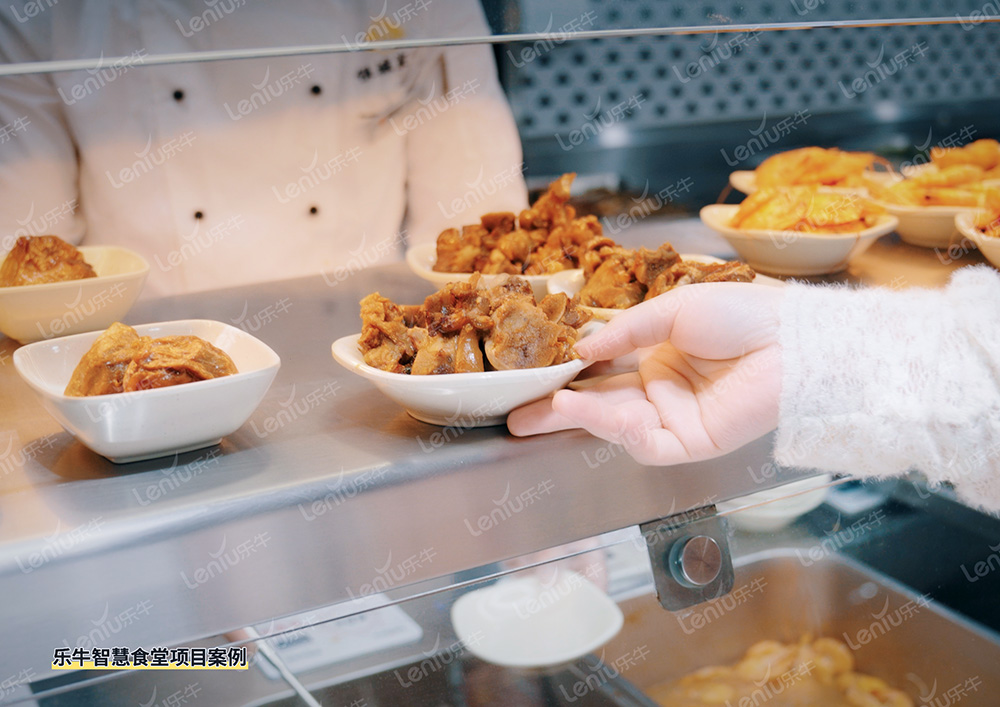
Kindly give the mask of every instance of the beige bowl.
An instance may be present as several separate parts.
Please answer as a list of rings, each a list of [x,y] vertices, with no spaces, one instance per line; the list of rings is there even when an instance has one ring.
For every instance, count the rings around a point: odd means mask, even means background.
[[[850,260],[864,252],[879,238],[895,230],[899,222],[896,217],[888,214],[882,215],[875,226],[856,233],[846,234],[815,234],[795,231],[746,230],[734,228],[728,225],[739,209],[738,205],[712,204],[701,209],[700,216],[703,222],[724,237],[737,252],[741,258],[757,270],[774,274],[792,276],[809,276],[839,272],[846,268]]]
[[[974,225],[975,212],[965,212],[955,217],[955,225],[959,233],[967,237],[974,242],[980,251],[994,267],[1000,268],[1000,238],[988,237]]]
[[[957,215],[975,210],[966,207],[950,206],[909,206],[877,201],[888,213],[898,218],[899,223],[896,228],[901,240],[912,245],[929,248],[947,248],[956,232],[955,222]]]
[[[84,258],[96,271],[98,277],[52,283],[0,288],[0,332],[24,344],[84,332],[106,329],[110,324],[123,318],[139,296],[149,270],[149,263],[136,252],[118,246],[84,246],[79,248]]]

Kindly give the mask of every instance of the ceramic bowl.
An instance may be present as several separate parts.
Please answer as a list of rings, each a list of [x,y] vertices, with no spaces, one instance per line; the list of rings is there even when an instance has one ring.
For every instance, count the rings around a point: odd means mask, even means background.
[[[756,270],[779,275],[804,276],[827,274],[844,270],[850,260],[864,252],[879,238],[895,230],[899,222],[896,217],[888,214],[882,215],[874,226],[857,233],[843,234],[815,234],[797,231],[748,230],[734,228],[728,225],[739,209],[738,205],[712,204],[701,209],[700,216],[703,222],[724,237],[744,261]]]
[[[243,425],[263,398],[280,366],[280,359],[271,348],[246,332],[221,322],[206,320],[180,320],[134,326],[137,333],[148,336],[195,335],[225,351],[233,360],[239,372],[230,376],[162,388],[89,397],[72,397],[62,394],[77,364],[102,332],[92,332],[33,343],[15,350],[13,360],[17,371],[39,397],[44,408],[71,434],[90,449],[117,463],[153,458],[213,445]]]
[[[84,258],[95,270],[98,277],[52,283],[0,288],[0,332],[24,344],[89,331],[104,330],[114,322],[122,320],[139,295],[149,271],[149,264],[141,255],[125,248],[114,246],[84,246],[79,248]]]
[[[381,392],[404,408],[415,419],[435,425],[465,428],[503,424],[510,411],[525,404],[542,398],[568,384],[590,363],[579,359],[548,367],[513,370],[431,375],[415,375],[387,372],[366,364],[358,347],[359,333],[339,338],[332,344],[332,352],[335,360],[349,370],[372,382]],[[595,331],[602,324],[592,321],[581,328],[581,338]]]

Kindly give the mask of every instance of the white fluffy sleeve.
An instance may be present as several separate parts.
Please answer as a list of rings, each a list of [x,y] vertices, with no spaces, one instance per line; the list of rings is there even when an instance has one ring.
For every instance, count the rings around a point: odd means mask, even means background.
[[[864,479],[902,474],[913,467],[924,473],[932,484],[949,480],[967,502],[1000,511],[1000,275],[990,267],[971,267],[956,272],[945,290],[848,289],[790,284],[783,299],[780,336],[783,376],[775,459],[782,465],[848,473]]]

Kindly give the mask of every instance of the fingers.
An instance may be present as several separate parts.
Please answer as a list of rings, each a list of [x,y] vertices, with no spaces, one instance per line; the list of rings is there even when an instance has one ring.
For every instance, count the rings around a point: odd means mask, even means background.
[[[567,416],[554,407],[552,400],[572,391],[557,391],[555,395],[518,408],[510,413],[507,420],[508,429],[516,436],[526,436],[582,427],[574,418]],[[576,393],[587,400],[594,399],[597,405],[607,406],[634,399],[645,399],[641,379],[637,372],[608,377],[596,385],[588,387],[584,392]]]
[[[554,400],[554,409],[565,417],[573,420],[593,435],[622,446],[639,463],[647,465],[667,465],[690,461],[690,456],[682,443],[674,433],[663,428],[656,408],[644,398],[625,401],[614,405],[603,404],[593,397],[570,391],[560,391],[567,394],[557,396]]]
[[[514,410],[508,415],[507,424],[509,431],[515,436],[528,436],[547,433],[569,429],[575,429],[579,427],[574,421],[554,411],[552,407],[553,396],[548,397],[528,404]]]
[[[670,340],[680,349],[698,356],[714,359],[731,358],[773,339],[777,330],[777,313],[782,290],[745,283],[707,283],[677,288],[622,312],[598,332],[577,342],[575,349],[584,359],[609,360],[623,356],[640,348],[652,346]]]

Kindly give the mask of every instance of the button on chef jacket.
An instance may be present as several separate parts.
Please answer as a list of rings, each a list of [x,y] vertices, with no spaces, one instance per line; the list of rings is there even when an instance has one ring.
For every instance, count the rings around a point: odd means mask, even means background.
[[[130,57],[124,62],[105,61],[101,69],[0,78],[0,249],[8,251],[17,235],[54,233],[74,243],[122,245],[144,254],[151,266],[144,297],[324,273],[346,273],[378,263],[399,260],[407,244],[432,242],[444,227],[476,222],[481,214],[497,210],[518,210],[526,205],[521,149],[511,112],[499,85],[490,46],[443,47],[151,66],[138,66],[143,56],[217,49],[362,42],[375,38],[481,35],[489,32],[478,3],[459,0],[419,0],[409,3],[304,0],[268,3],[104,0],[74,3],[16,3],[0,7],[0,57],[5,63],[87,57]]]

